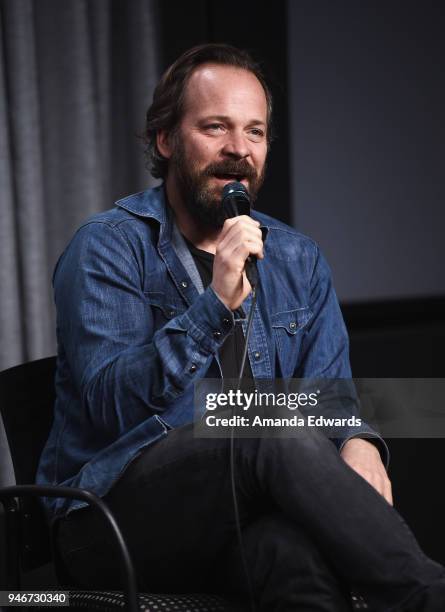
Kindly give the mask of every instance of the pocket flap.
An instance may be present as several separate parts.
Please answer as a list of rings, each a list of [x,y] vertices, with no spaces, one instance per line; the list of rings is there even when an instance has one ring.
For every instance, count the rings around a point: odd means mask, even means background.
[[[188,308],[180,299],[176,299],[171,296],[167,296],[164,292],[143,292],[150,306],[159,308],[167,319],[171,319],[184,312]]]
[[[302,308],[301,307],[273,314],[271,318],[272,327],[277,328],[284,328],[288,334],[293,335],[295,334],[305,326],[312,317],[312,311],[307,307]]]

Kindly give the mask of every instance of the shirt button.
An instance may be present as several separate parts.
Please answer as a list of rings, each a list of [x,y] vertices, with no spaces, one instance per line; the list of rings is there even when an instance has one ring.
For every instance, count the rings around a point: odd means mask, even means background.
[[[294,330],[296,327],[296,322],[294,321],[290,322],[289,325],[290,329]]]
[[[168,311],[168,315],[170,318],[174,317],[175,313],[175,311],[174,310],[170,310]]]
[[[225,326],[229,326],[231,323],[230,319],[228,318],[224,318],[222,321]]]
[[[214,331],[213,332],[213,337],[217,340],[219,340],[221,336],[222,335],[220,331],[216,330]]]
[[[196,372],[197,368],[196,364],[192,363],[189,369],[189,372],[192,373]]]
[[[181,282],[181,286],[184,288],[187,288],[188,286],[188,282],[184,280]]]
[[[258,360],[261,358],[261,353],[257,351],[254,353],[254,357],[257,361]]]

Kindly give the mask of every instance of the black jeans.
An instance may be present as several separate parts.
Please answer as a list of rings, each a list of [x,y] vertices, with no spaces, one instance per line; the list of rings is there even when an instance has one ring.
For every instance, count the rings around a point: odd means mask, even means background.
[[[344,463],[331,441],[316,430],[308,430],[304,437],[293,439],[240,439],[235,442],[236,479],[244,546],[259,610],[343,612],[350,609],[349,592],[352,588],[362,594],[374,611],[438,612],[445,610],[445,569],[424,555],[403,519],[372,487]],[[245,595],[245,579],[237,546],[229,467],[229,441],[225,439],[194,439],[192,425],[169,432],[167,437],[144,450],[127,468],[105,498],[114,513],[129,546],[137,571],[140,590],[156,592],[214,592]],[[73,512],[59,522],[58,544],[61,555],[78,585],[88,588],[117,588],[120,582],[113,543],[94,510],[82,509]]]

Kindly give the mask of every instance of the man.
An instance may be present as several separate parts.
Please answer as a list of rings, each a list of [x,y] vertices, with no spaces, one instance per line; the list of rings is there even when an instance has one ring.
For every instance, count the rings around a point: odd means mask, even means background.
[[[379,453],[386,455],[385,445],[369,427],[345,429],[335,442],[314,429],[295,439],[239,439],[235,446],[236,487],[247,572],[242,567],[232,503],[228,440],[193,438],[193,386],[200,377],[235,377],[244,339],[240,324],[251,306],[251,287],[244,272],[247,256],[257,256],[260,286],[250,339],[247,375],[256,378],[349,378],[348,341],[327,266],[316,245],[287,226],[261,213],[224,220],[220,204],[223,186],[234,180],[242,182],[253,200],[261,187],[271,135],[271,95],[260,71],[247,54],[226,45],[202,45],[184,54],[164,73],[147,114],[147,139],[153,174],[164,179],[162,187],[122,199],[113,210],[93,217],[81,227],[58,263],[54,278],[59,347],[55,420],[40,466],[38,481],[85,487],[104,497],[116,515],[136,564],[140,587],[161,591],[218,591],[246,595],[248,579],[260,610],[348,610],[350,588],[357,589],[376,610],[442,610],[445,599],[445,570],[424,556],[409,530],[391,506],[391,488]],[[59,519],[59,548],[75,580],[90,587],[115,587],[118,580],[111,547],[95,513],[76,502],[47,500],[49,510]]]

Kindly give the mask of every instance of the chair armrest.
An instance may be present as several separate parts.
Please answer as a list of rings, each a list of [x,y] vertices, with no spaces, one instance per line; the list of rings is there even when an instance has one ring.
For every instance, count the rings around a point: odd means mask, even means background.
[[[96,508],[108,524],[111,531],[119,552],[119,557],[124,585],[124,591],[126,602],[126,607],[129,612],[138,612],[139,610],[136,580],[134,568],[129,551],[119,527],[111,511],[105,502],[99,497],[93,493],[84,489],[60,486],[22,485],[14,485],[16,486],[0,487],[0,502],[5,505],[14,503],[14,498],[31,496],[34,497],[56,497],[81,500]]]

